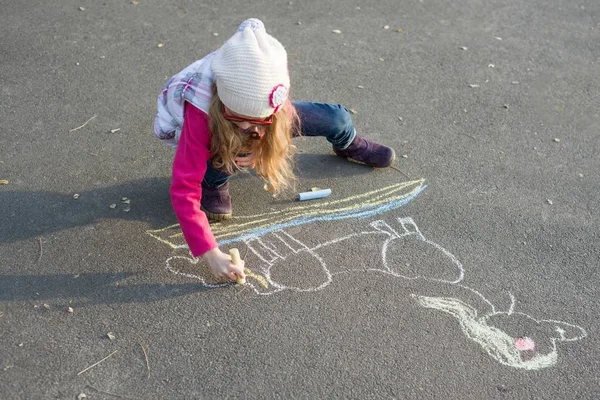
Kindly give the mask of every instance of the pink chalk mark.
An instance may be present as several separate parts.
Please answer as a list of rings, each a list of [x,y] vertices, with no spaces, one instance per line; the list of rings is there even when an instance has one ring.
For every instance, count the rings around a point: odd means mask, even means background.
[[[514,344],[517,349],[521,351],[525,351],[529,350],[534,351],[535,347],[535,343],[531,338],[527,337],[516,338]]]

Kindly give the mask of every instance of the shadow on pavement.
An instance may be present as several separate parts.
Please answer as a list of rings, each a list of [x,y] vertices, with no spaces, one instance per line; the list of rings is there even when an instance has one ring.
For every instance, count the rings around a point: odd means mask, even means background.
[[[88,225],[100,220],[107,219],[141,220],[150,222],[154,227],[166,225],[176,220],[170,204],[169,192],[170,178],[149,178],[126,182],[121,184],[78,192],[78,199],[74,199],[74,193],[12,191],[0,192],[0,204],[7,205],[0,226],[0,243],[8,243],[70,228]],[[126,203],[125,197],[131,202]],[[111,204],[116,205],[113,210]]]
[[[307,153],[298,153],[295,159],[296,163],[296,174],[302,179],[336,179],[344,180],[344,178],[348,178],[366,174],[373,173],[374,168],[361,164],[350,162],[343,158],[334,154],[330,155]]]
[[[9,243],[43,235],[71,228],[89,225],[101,220],[111,219],[134,220],[148,222],[152,228],[158,228],[175,223],[176,219],[170,203],[170,177],[140,179],[105,187],[99,187],[74,193],[15,191],[0,191],[0,203],[5,207],[0,219],[0,243]],[[297,160],[298,172],[302,179],[318,179],[337,177],[341,179],[372,172],[372,168],[348,162],[339,157],[330,157],[313,154],[300,154]],[[234,180],[248,178],[247,174],[236,174]],[[282,196],[278,203],[291,201]],[[78,195],[76,200],[73,195]]]
[[[40,302],[62,300],[67,301],[72,299],[72,306],[89,306],[101,304],[128,303],[141,303],[159,301],[179,296],[211,290],[212,289],[196,283],[174,284],[118,284],[122,280],[140,274],[129,272],[120,272],[118,273],[87,273],[75,275],[71,274],[43,275],[0,275],[0,301],[29,301]]]

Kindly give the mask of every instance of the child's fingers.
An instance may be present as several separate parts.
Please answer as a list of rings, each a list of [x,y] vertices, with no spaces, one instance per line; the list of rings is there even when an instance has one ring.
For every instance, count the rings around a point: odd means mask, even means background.
[[[246,276],[241,274],[238,274],[234,272],[234,273],[231,274],[230,279],[235,280],[237,281],[241,279],[241,280],[245,280],[246,278]]]
[[[232,264],[234,268],[231,268],[230,273],[234,275],[234,276],[245,277],[244,268],[242,264],[242,266],[234,265]]]
[[[237,165],[241,167],[254,167],[254,159],[252,155],[248,154],[249,155],[238,157],[234,159]]]
[[[234,280],[236,277],[245,278],[244,268],[244,264],[243,259],[240,265],[230,263],[229,275],[234,277]]]
[[[236,272],[224,272],[220,274],[219,274],[218,278],[222,280],[228,281],[235,280],[233,281],[237,280],[237,276]]]

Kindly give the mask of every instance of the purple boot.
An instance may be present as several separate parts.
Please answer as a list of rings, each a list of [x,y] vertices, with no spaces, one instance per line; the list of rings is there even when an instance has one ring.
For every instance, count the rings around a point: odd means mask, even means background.
[[[395,153],[393,149],[389,147],[375,143],[356,135],[351,144],[345,149],[333,149],[338,156],[344,157],[356,162],[362,163],[377,168],[382,168],[390,166],[395,159]]]
[[[202,188],[201,209],[206,213],[208,220],[217,221],[227,220],[232,218],[232,204],[228,189],[228,182],[217,188],[209,186],[202,182]]]

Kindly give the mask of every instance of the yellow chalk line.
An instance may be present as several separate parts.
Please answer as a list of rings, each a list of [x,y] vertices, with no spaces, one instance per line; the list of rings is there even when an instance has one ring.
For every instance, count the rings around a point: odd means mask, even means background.
[[[149,230],[145,232],[160,242],[165,244],[174,249],[178,248],[180,246],[175,244],[171,242],[158,236],[159,233],[166,231],[170,229],[174,229],[179,227],[179,224],[174,224],[161,229],[153,230]]]
[[[261,275],[253,273],[250,269],[246,268],[245,267],[244,272],[248,278],[249,277],[256,279],[260,284],[266,288],[270,287],[266,279]]]
[[[403,182],[368,192],[336,200],[325,202],[320,202],[315,204],[301,205],[296,206],[281,211],[288,212],[295,212],[313,209],[318,209],[332,205],[335,205],[339,203],[351,202],[357,199],[368,197],[381,192],[393,192],[415,184],[423,185],[422,184],[426,179],[421,179],[413,181]],[[257,214],[249,216],[241,216],[235,218],[237,219],[252,219],[265,216],[270,217],[274,213],[268,212],[270,213]]]
[[[227,237],[229,232],[239,233],[240,231],[249,230],[249,226],[253,229],[258,229],[273,224],[277,224],[288,221],[302,215],[324,215],[346,211],[350,211],[362,207],[379,205],[392,200],[401,199],[413,193],[414,190],[406,194],[396,197],[388,197],[392,194],[412,185],[418,184],[420,188],[425,179],[423,179],[412,181],[404,182],[358,195],[332,201],[304,206],[295,206],[281,211],[275,217],[281,218],[277,220],[271,219],[274,213],[266,213],[247,216],[236,217],[236,219],[251,219],[251,221],[222,226],[213,226],[212,231],[217,239]],[[369,199],[362,203],[355,203],[346,207],[325,210],[324,208],[354,201],[363,198]],[[183,233],[179,232],[168,237],[175,239],[182,237]],[[271,217],[258,220],[255,219],[266,216]],[[257,225],[264,221],[268,224],[262,225]],[[379,195],[373,196],[378,193]]]
[[[337,200],[321,203],[303,206],[295,206],[281,211],[279,219],[273,220],[268,218],[256,219],[262,217],[273,217],[273,213],[267,213],[236,217],[238,219],[252,219],[251,221],[224,226],[213,226],[212,229],[216,239],[219,239],[238,234],[242,231],[247,231],[251,229],[261,229],[267,226],[282,223],[296,218],[301,215],[310,216],[324,215],[343,212],[363,207],[380,205],[395,200],[399,200],[408,197],[421,187],[426,179],[420,179],[392,185],[365,193]],[[157,235],[168,230],[177,228],[180,224],[174,224],[161,229],[147,231],[147,233],[162,243],[166,244],[173,248],[181,247]],[[329,206],[334,206],[346,203],[363,198],[369,199],[362,203],[355,203],[348,206],[332,209],[322,209]],[[414,189],[409,192],[392,197],[390,195],[412,185],[417,185]],[[183,236],[182,231],[178,232],[168,236],[167,239],[176,239]],[[256,226],[261,223],[265,224]]]
[[[319,215],[340,212],[350,210],[364,206],[382,204],[374,200],[386,197],[393,193],[411,185],[418,183],[422,184],[423,180],[416,181],[404,182],[358,195],[332,201],[300,206],[294,206],[275,213],[267,213],[236,217],[236,219],[252,219],[248,222],[237,223],[230,225],[218,225],[212,227],[212,231],[215,235],[228,232],[232,230],[242,230],[249,226],[253,226],[263,222],[273,223],[271,218],[276,214],[282,214],[283,221],[279,220],[277,223],[282,222],[300,215]],[[356,203],[349,207],[330,210],[322,210],[330,206],[334,206],[341,203],[348,203],[361,198],[368,198],[369,200],[364,203]],[[268,217],[261,220],[255,220],[261,217]],[[373,197],[376,193],[381,193],[380,195]],[[171,237],[182,235],[179,233]]]
[[[318,216],[344,212],[368,206],[375,206],[387,203],[394,200],[399,200],[409,196],[419,189],[420,185],[407,193],[391,197],[390,194],[399,191],[405,187],[399,187],[389,192],[371,198],[371,200],[364,203],[360,203],[345,207],[324,210],[314,207],[311,212],[303,213],[299,210],[286,210],[285,214],[278,219],[269,221],[267,225],[256,226],[258,221],[212,228],[216,239],[220,239],[239,234],[244,231],[252,229],[261,229],[267,226],[278,224],[291,220],[300,216]],[[326,206],[335,202],[329,202],[321,206]],[[250,225],[250,229],[246,227]],[[371,194],[372,192],[366,193]]]

